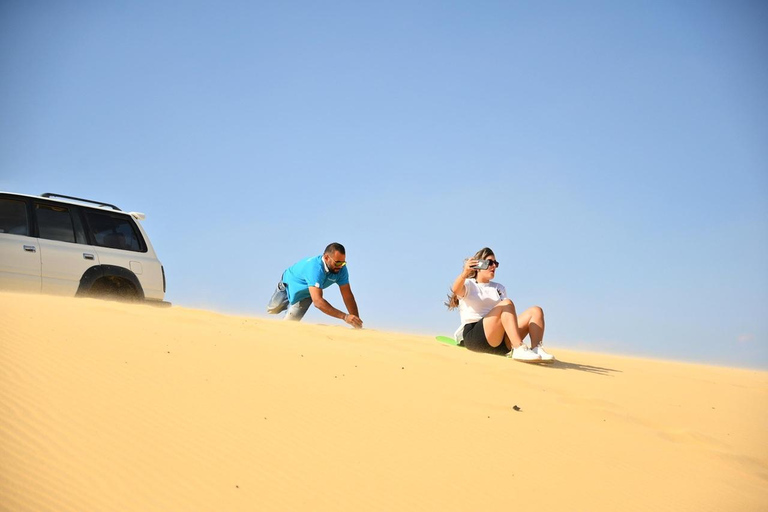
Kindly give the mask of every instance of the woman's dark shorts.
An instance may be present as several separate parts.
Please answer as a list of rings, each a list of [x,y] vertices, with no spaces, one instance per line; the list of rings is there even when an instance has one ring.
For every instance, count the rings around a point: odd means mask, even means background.
[[[488,342],[485,334],[482,320],[477,322],[465,325],[463,332],[463,343],[466,348],[472,351],[505,355],[509,352],[503,340],[498,347],[492,347]]]

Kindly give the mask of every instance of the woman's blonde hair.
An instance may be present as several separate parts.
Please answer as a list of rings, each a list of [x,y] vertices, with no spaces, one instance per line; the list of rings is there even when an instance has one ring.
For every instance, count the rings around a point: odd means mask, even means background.
[[[467,259],[486,259],[490,256],[495,256],[494,252],[489,247],[484,247],[473,255],[472,258]],[[448,296],[448,301],[444,303],[450,311],[458,307],[459,303],[459,298],[455,293],[451,292]],[[472,270],[468,277],[470,279],[476,279],[477,274],[477,270]]]

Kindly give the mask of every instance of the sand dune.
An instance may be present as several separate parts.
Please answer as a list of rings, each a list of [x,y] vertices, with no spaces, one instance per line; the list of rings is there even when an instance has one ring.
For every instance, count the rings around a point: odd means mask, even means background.
[[[428,337],[237,317],[175,307],[166,309],[91,300],[0,294],[0,509],[11,511],[56,511],[483,510],[759,511],[768,507],[768,372],[676,363],[560,350],[552,339],[548,345],[561,361],[551,366],[528,365],[440,344]]]

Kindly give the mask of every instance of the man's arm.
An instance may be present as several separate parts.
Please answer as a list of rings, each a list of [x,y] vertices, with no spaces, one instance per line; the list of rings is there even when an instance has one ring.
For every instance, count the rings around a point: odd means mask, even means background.
[[[315,307],[324,313],[335,318],[341,319],[357,328],[362,328],[362,321],[355,315],[345,313],[333,307],[328,301],[323,298],[323,293],[322,289],[318,287],[310,286],[309,289],[310,296]]]
[[[340,285],[340,290],[343,300],[348,311],[353,315],[359,318],[359,313],[355,298],[352,292],[349,284]]]

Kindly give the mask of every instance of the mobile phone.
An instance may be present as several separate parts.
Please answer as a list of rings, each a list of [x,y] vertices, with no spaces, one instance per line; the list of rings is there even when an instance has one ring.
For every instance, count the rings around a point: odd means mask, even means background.
[[[477,265],[471,268],[482,270],[488,269],[489,265],[489,260],[485,259],[480,259],[482,260],[479,260]]]

